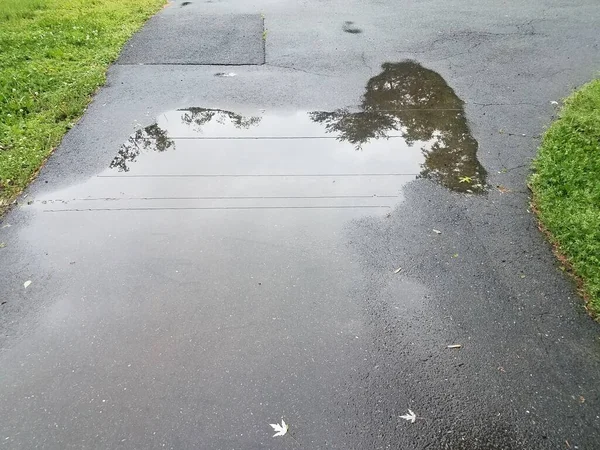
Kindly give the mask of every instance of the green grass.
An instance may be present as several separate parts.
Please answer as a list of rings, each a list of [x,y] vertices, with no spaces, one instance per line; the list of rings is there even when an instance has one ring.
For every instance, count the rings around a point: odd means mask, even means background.
[[[165,0],[0,0],[0,212],[29,182],[72,124],[78,120],[96,89],[104,83],[107,66],[115,60],[127,39],[153,14],[165,4]]]
[[[45,8],[45,2],[42,0],[5,0],[0,6],[0,24],[14,20],[25,18],[30,19],[34,18],[37,11]]]
[[[535,172],[531,179],[534,205],[542,225],[547,230],[559,256],[579,282],[581,290],[586,300],[587,308],[593,316],[600,320],[600,78],[586,85],[567,99],[557,121],[550,126],[543,139],[538,157],[534,163]]]

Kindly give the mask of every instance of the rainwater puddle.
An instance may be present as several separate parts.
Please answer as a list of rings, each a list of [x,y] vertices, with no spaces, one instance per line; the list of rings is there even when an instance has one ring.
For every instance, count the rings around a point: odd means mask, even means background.
[[[464,104],[440,75],[412,61],[399,63],[384,63],[380,74],[369,80],[358,111],[342,109],[331,112],[320,111],[311,113],[311,119],[324,125],[327,132],[335,135],[339,140],[351,143],[358,149],[368,150],[365,146],[379,139],[387,139],[393,136],[400,136],[408,150],[400,148],[395,142],[390,144],[389,151],[412,151],[421,155],[420,169],[418,176],[431,178],[449,189],[459,192],[482,193],[485,188],[486,173],[476,157],[478,143],[471,135],[464,111]]]
[[[475,194],[484,192],[486,172],[476,158],[478,144],[470,133],[461,101],[440,75],[413,62],[385,63],[380,74],[370,79],[358,108],[329,111],[230,111],[222,109],[194,107],[166,112],[153,124],[137,131],[123,144],[107,170],[85,185],[85,189],[78,188],[74,199],[72,193],[65,193],[61,202],[54,202],[52,210],[178,209],[247,209],[274,208],[379,210],[384,213],[398,203],[403,185],[417,178],[429,178],[454,191]]]

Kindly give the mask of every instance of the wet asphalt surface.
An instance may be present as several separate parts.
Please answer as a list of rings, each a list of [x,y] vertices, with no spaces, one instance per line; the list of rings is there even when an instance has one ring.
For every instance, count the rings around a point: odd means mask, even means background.
[[[174,2],[125,48],[122,59],[110,69],[107,83],[15,208],[2,219],[0,261],[0,448],[343,449],[600,449],[600,346],[598,325],[588,318],[570,280],[560,271],[529,210],[526,178],[542,132],[555,113],[553,104],[600,70],[599,6],[595,0],[523,2],[303,2],[300,6],[271,1]],[[275,438],[269,425],[283,419],[290,425],[288,435]],[[410,409],[418,416],[414,424],[400,417]]]

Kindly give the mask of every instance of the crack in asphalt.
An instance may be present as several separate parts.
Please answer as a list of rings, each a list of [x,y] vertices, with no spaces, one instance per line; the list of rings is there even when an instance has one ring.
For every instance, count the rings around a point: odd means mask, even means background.
[[[289,66],[281,65],[270,63],[266,63],[263,65],[277,68],[286,69],[305,73],[318,76],[327,77],[336,77],[333,75],[320,73],[303,69],[298,68],[293,66]]]

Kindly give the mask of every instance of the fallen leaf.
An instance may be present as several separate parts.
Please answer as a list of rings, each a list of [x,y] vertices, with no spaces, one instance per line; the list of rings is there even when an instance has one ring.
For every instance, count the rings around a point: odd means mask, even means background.
[[[270,424],[270,425],[276,433],[272,437],[283,436],[287,433],[288,429],[288,426],[282,418],[281,425],[277,424]]]
[[[31,283],[31,280],[26,280],[28,281],[24,282],[23,286],[25,287],[23,288],[27,288]]]
[[[433,229],[432,231],[437,234],[441,234],[442,232],[436,229]]]
[[[7,228],[11,227],[11,224],[6,224],[2,226],[3,230],[5,228]]]
[[[450,349],[457,349],[462,347],[462,344],[454,344],[452,345],[448,345],[447,348]]]
[[[0,242],[0,248],[2,248],[6,247],[6,244],[4,242]]]
[[[559,104],[557,101],[551,101],[550,103],[555,106]]]
[[[394,274],[397,274],[403,269],[400,267],[398,268],[394,271]]]
[[[501,185],[497,185],[496,188],[497,188],[499,192],[503,193],[507,193],[511,192],[511,190]]]
[[[585,398],[584,397],[580,395],[579,398],[580,405],[581,403],[582,405],[585,401]]]
[[[408,413],[404,415],[401,415],[400,418],[404,419],[413,423],[415,422],[417,417],[415,413],[410,409],[408,409]]]
[[[459,183],[470,183],[472,182],[472,178],[468,176],[461,176],[463,177],[459,177]]]

